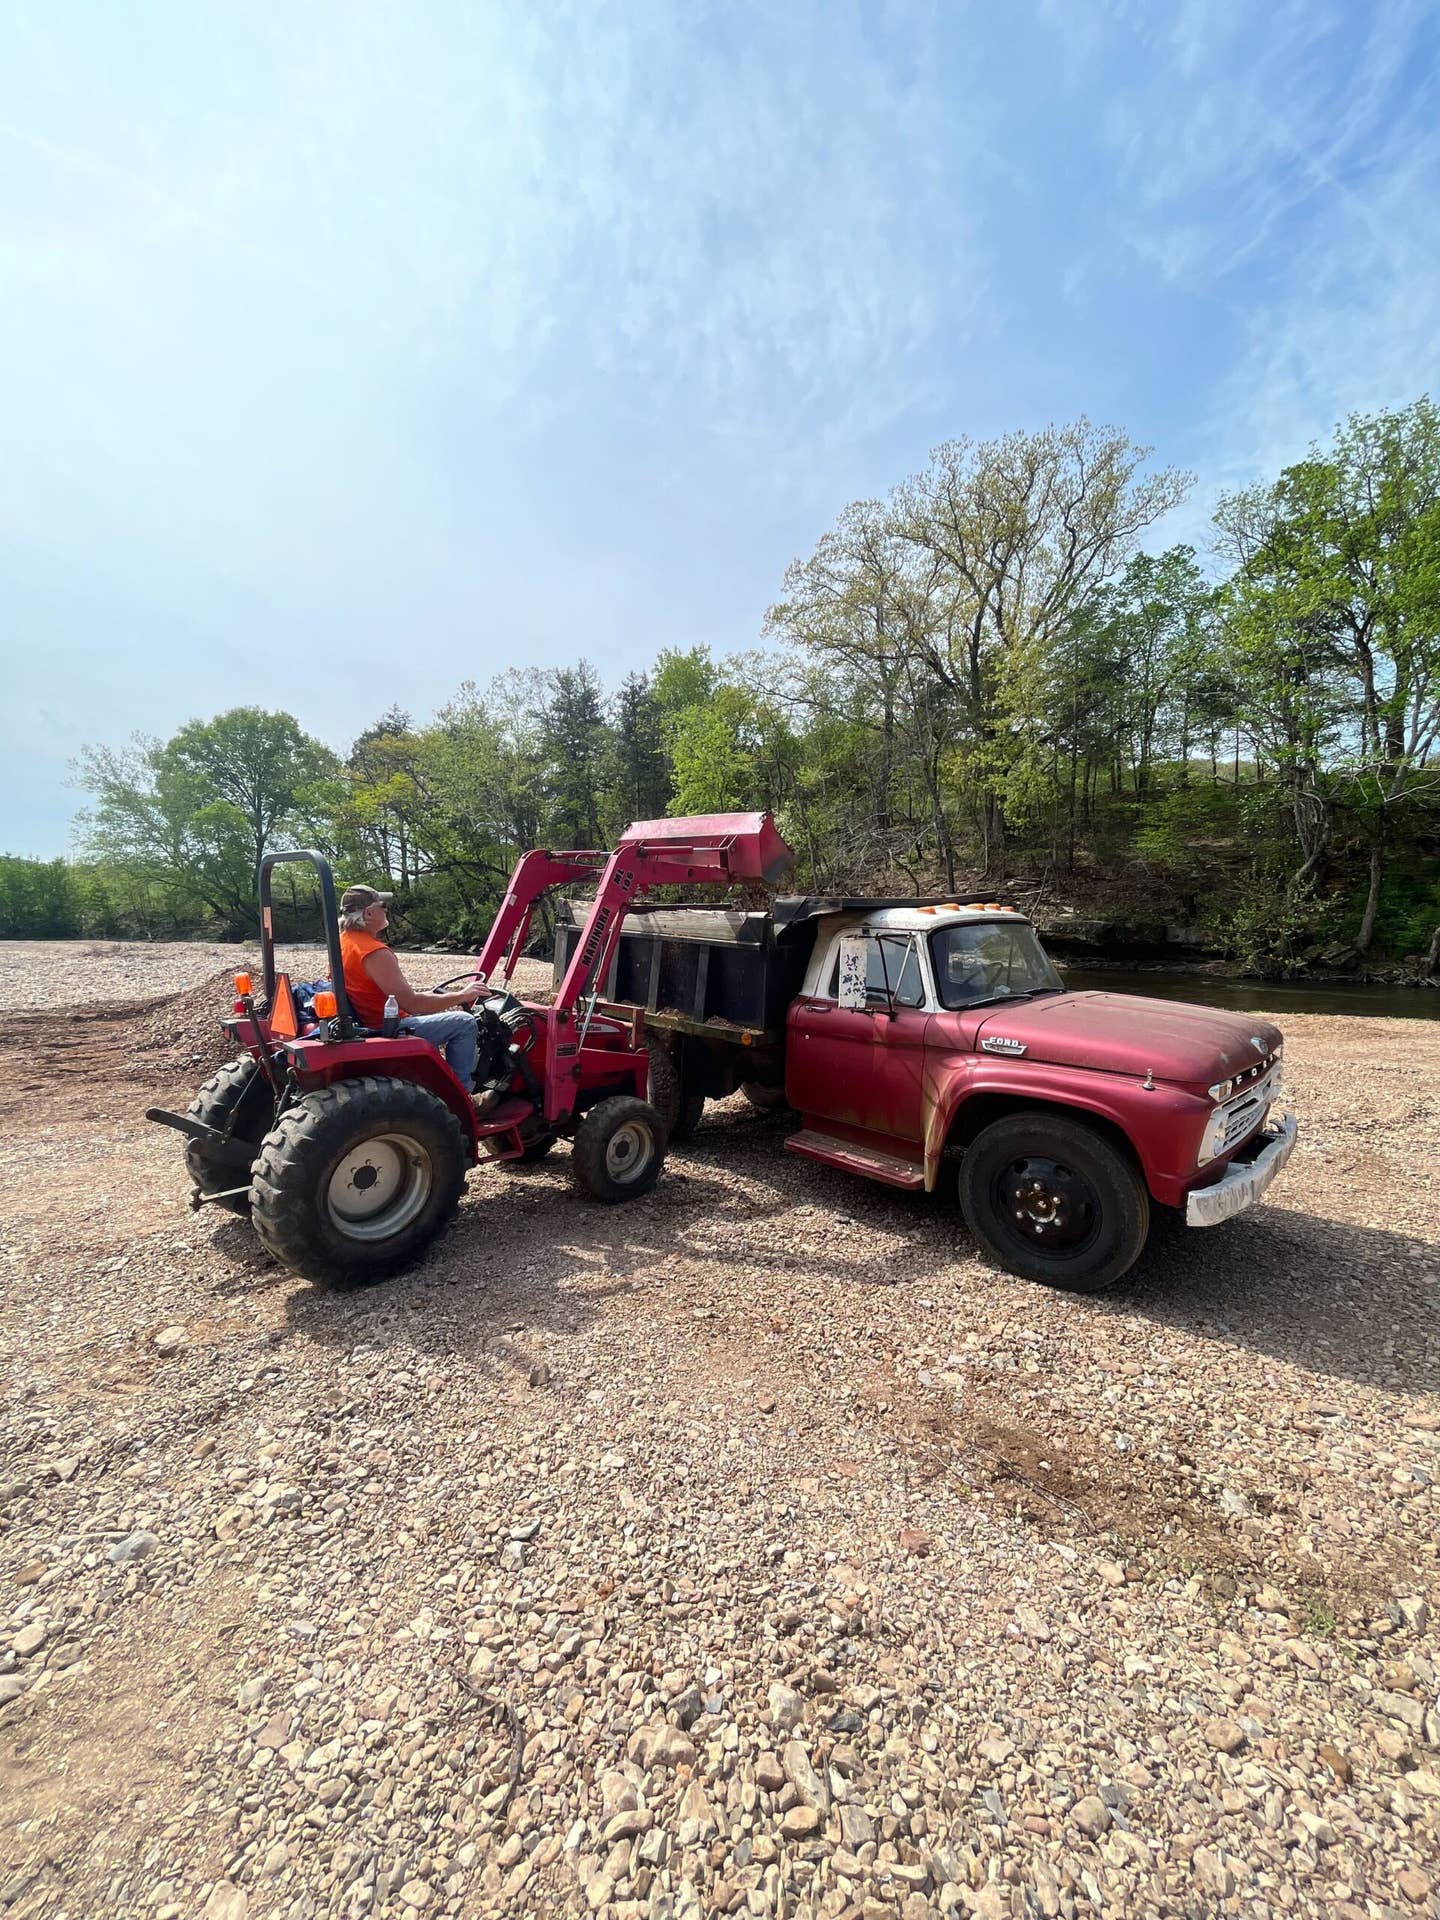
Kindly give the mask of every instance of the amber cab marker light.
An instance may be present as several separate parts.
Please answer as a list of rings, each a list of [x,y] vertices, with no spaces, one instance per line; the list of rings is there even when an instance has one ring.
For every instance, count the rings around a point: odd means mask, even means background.
[[[313,1006],[315,1014],[319,1019],[327,1019],[335,1017],[338,1011],[336,996],[332,991],[318,991],[313,998]]]
[[[237,973],[234,977],[234,984],[237,995],[242,996],[247,996],[251,994],[253,989],[252,977],[247,973]]]

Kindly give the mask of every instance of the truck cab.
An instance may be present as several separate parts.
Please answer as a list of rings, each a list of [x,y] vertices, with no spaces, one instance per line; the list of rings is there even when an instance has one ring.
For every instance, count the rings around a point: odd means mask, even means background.
[[[821,917],[803,981],[786,1017],[785,1094],[803,1125],[785,1144],[796,1153],[903,1188],[933,1190],[954,1173],[967,1222],[989,1253],[1014,1272],[1074,1290],[1097,1290],[1120,1278],[1143,1248],[1153,1206],[1174,1209],[1193,1225],[1213,1225],[1256,1203],[1294,1148],[1295,1123],[1281,1112],[1283,1039],[1262,1019],[1129,995],[1067,992],[1026,917],[1010,905],[983,903],[894,905]]]

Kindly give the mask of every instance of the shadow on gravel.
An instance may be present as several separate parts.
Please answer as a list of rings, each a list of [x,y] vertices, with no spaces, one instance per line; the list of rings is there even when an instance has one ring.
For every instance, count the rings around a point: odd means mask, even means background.
[[[632,1206],[600,1207],[574,1191],[564,1148],[538,1166],[478,1173],[457,1223],[416,1267],[369,1286],[331,1291],[311,1287],[269,1261],[244,1220],[217,1222],[211,1242],[228,1266],[215,1291],[232,1302],[281,1290],[290,1334],[339,1348],[383,1342],[397,1333],[423,1353],[491,1356],[504,1371],[527,1375],[547,1333],[569,1338],[602,1317],[605,1301],[654,1284],[653,1271],[674,1257],[730,1264],[740,1294],[816,1270],[858,1289],[936,1283],[979,1256],[948,1196],[903,1195],[784,1154],[785,1121],[778,1116],[730,1112],[715,1115],[672,1159],[655,1194]],[[1081,1328],[1091,1315],[1197,1333],[1327,1376],[1411,1396],[1440,1387],[1440,1249],[1407,1236],[1269,1205],[1224,1228],[1202,1231],[1162,1224],[1129,1279],[1107,1296],[1052,1296]],[[847,1254],[845,1224],[852,1221],[905,1241],[889,1258]]]
[[[1177,1330],[1200,1332],[1280,1361],[1369,1387],[1410,1395],[1440,1390],[1440,1248],[1422,1239],[1271,1205],[1218,1229],[1197,1230],[1162,1222],[1130,1277],[1108,1296],[1068,1296],[1067,1305],[1079,1320],[1092,1313],[1124,1319],[1140,1317]],[[755,1198],[742,1212],[751,1219],[791,1210],[803,1191],[810,1202],[911,1238],[902,1261],[881,1274],[872,1262],[852,1264],[832,1241],[824,1264],[866,1280],[926,1282],[952,1268],[957,1258],[980,1257],[946,1196],[901,1195],[782,1153],[786,1123],[774,1116],[738,1114],[709,1123],[686,1150],[691,1161],[739,1171]],[[767,1250],[757,1246],[745,1258],[762,1265]],[[776,1160],[801,1178],[786,1180]]]
[[[1129,1281],[1115,1295],[1090,1302],[1099,1309],[1144,1317],[1174,1328],[1199,1331],[1266,1356],[1361,1385],[1411,1395],[1440,1389],[1440,1248],[1411,1236],[1264,1205],[1252,1215],[1213,1230],[1176,1229],[1154,1238]]]
[[[541,1166],[477,1171],[456,1222],[412,1267],[363,1285],[317,1287],[277,1264],[264,1252],[247,1220],[219,1219],[211,1229],[210,1246],[225,1264],[213,1283],[215,1294],[233,1304],[282,1293],[283,1331],[273,1336],[277,1345],[293,1339],[345,1353],[359,1346],[388,1350],[388,1364],[400,1364],[404,1355],[449,1357],[490,1376],[496,1385],[525,1384],[544,1359],[548,1339],[573,1340],[603,1318],[606,1302],[654,1285],[651,1271],[681,1248],[687,1221],[717,1217],[730,1193],[692,1167],[678,1165],[656,1193],[630,1206],[604,1207],[576,1193],[563,1148]]]

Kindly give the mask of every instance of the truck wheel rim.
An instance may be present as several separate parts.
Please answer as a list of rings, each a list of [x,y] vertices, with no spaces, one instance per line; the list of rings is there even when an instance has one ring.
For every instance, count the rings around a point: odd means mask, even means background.
[[[417,1141],[400,1134],[383,1134],[363,1141],[348,1150],[330,1173],[326,1189],[326,1212],[333,1227],[348,1239],[372,1242],[392,1237],[411,1223],[423,1209],[433,1188],[433,1170],[429,1155]]]
[[[1006,1233],[1033,1253],[1069,1256],[1083,1249],[1096,1237],[1101,1219],[1098,1198],[1088,1180],[1074,1169],[1045,1155],[1029,1155],[1013,1160],[1002,1169],[997,1184],[997,1201]]]
[[[619,1126],[607,1142],[605,1153],[606,1174],[619,1183],[628,1184],[642,1177],[654,1154],[654,1142],[651,1130],[640,1122],[632,1121]]]

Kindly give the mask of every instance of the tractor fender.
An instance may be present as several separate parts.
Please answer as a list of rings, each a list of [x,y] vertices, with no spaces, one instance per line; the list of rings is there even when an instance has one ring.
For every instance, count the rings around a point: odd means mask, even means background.
[[[301,1091],[371,1075],[411,1081],[442,1099],[458,1119],[474,1160],[479,1151],[477,1116],[473,1101],[437,1050],[416,1036],[401,1035],[335,1043],[298,1043],[290,1049]]]
[[[945,1149],[958,1134],[963,1136],[970,1118],[981,1126],[1010,1107],[1036,1106],[1093,1118],[1122,1139],[1140,1168],[1153,1199],[1176,1205],[1195,1176],[1195,1144],[1208,1109],[1205,1102],[1180,1089],[1161,1085],[1146,1087],[1129,1077],[1096,1070],[1060,1068],[1044,1063],[968,1055],[927,1062],[925,1114],[925,1186],[935,1190]]]

